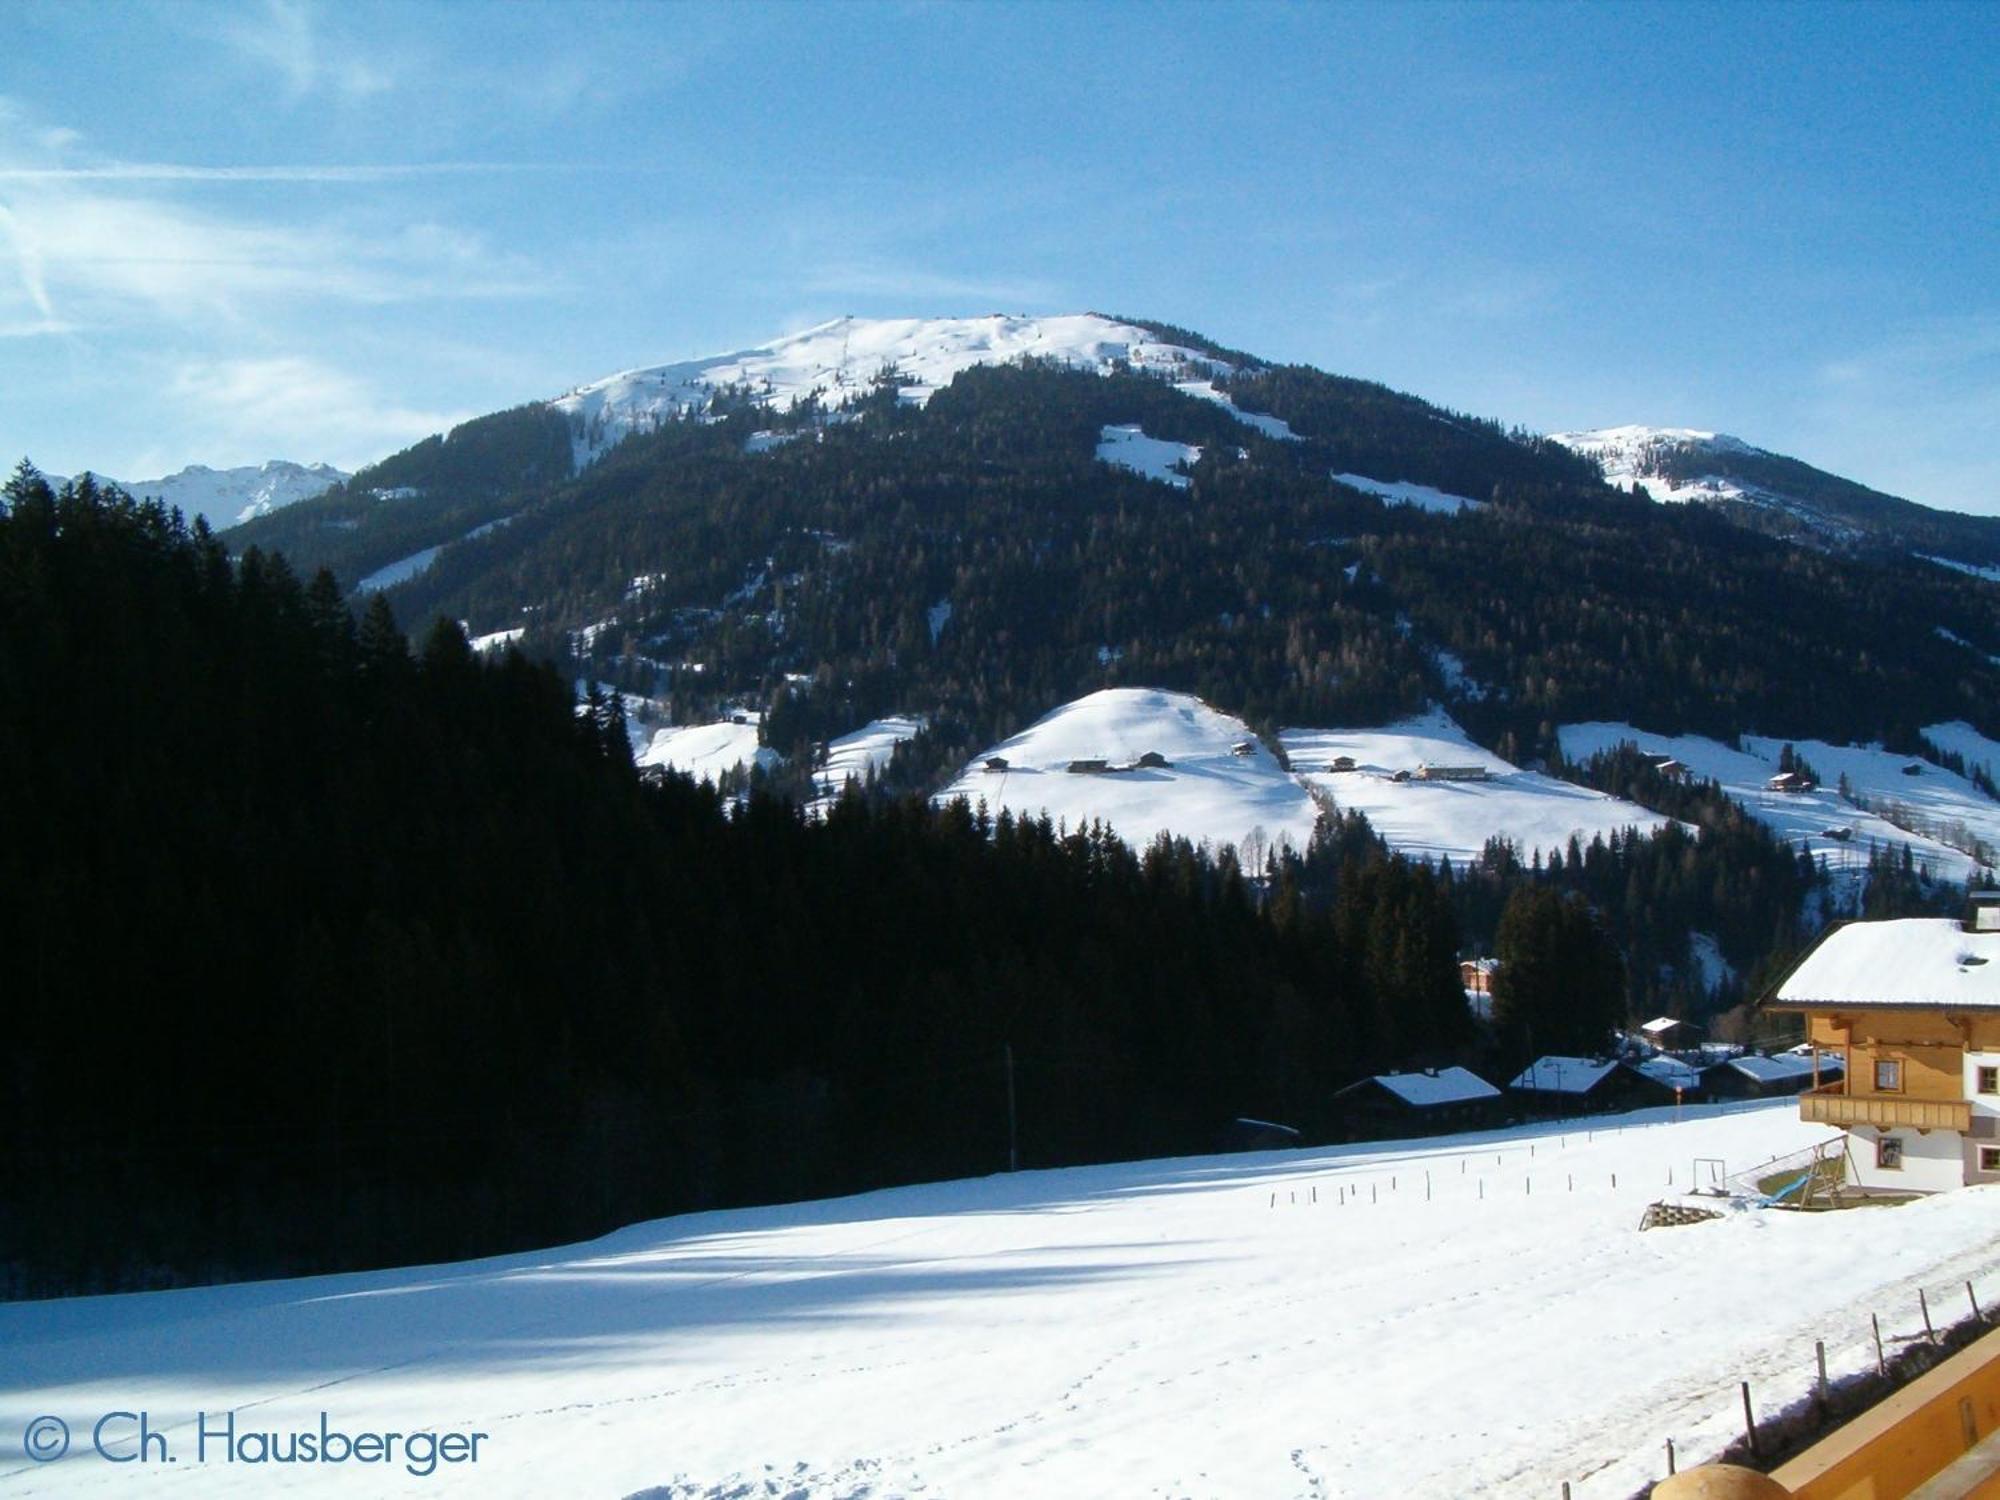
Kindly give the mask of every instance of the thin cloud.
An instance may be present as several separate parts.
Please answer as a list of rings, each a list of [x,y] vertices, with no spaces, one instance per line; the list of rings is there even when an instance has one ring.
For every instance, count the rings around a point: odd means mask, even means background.
[[[166,393],[182,415],[186,430],[199,435],[197,451],[220,455],[210,463],[255,463],[276,454],[317,454],[343,468],[354,469],[431,434],[445,431],[474,413],[422,409],[382,395],[361,379],[308,356],[282,355],[270,357],[184,360],[169,376]]]
[[[16,193],[0,214],[0,272],[12,267],[17,287],[12,311],[0,289],[0,318],[21,319],[31,307],[37,321],[119,324],[137,313],[183,323],[211,318],[235,320],[314,298],[379,305],[416,299],[513,298],[549,291],[552,280],[519,255],[489,249],[479,237],[432,224],[411,225],[392,235],[363,235],[335,225],[294,226],[199,212],[165,201],[56,184]]]
[[[111,162],[84,166],[0,166],[0,181],[29,182],[83,182],[368,183],[433,176],[553,172],[602,172],[616,169],[602,164],[494,162],[441,162],[398,164],[300,164],[210,166],[151,162]]]
[[[327,93],[349,101],[367,100],[392,90],[397,84],[396,72],[381,61],[382,52],[368,53],[331,42],[321,33],[315,8],[293,0],[267,0],[261,12],[236,17],[223,27],[219,37],[249,62],[278,79],[290,100],[296,103],[313,94]]]

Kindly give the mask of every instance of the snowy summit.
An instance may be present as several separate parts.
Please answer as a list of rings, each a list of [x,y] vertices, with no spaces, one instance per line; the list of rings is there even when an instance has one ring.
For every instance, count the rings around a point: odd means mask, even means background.
[[[843,317],[753,348],[671,364],[624,371],[579,388],[549,404],[572,418],[577,467],[586,466],[630,434],[703,408],[717,390],[740,389],[762,404],[780,409],[811,396],[836,409],[874,390],[878,377],[893,371],[903,400],[920,404],[966,369],[1033,358],[1106,373],[1122,365],[1187,382],[1192,393],[1217,399],[1207,377],[1230,372],[1231,365],[1192,348],[1164,341],[1147,328],[1088,313],[1043,317],[994,314],[969,318],[869,319]]]

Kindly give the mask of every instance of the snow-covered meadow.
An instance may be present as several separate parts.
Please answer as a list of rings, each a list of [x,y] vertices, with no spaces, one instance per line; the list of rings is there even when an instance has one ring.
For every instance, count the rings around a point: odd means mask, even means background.
[[[1714,1452],[1739,1430],[1739,1378],[1768,1413],[1809,1390],[1817,1338],[1840,1373],[1872,1361],[1868,1312],[1897,1340],[1919,1335],[1918,1288],[1942,1309],[1971,1281],[1989,1306],[2000,1294],[2000,1189],[1972,1188],[1901,1207],[1817,1216],[1745,1209],[1696,1226],[1639,1232],[1642,1208],[1697,1175],[1733,1174],[1824,1138],[1784,1101],[1725,1111],[1712,1106],[1421,1141],[1039,1171],[640,1224],[585,1245],[459,1265],[129,1296],[0,1306],[0,1487],[16,1496],[354,1494],[703,1497],[1372,1496],[1555,1496],[1567,1480],[1577,1500],[1623,1500],[1658,1475],[1669,1436],[1686,1462]],[[248,1430],[313,1429],[485,1432],[479,1458],[418,1479],[397,1468],[193,1464],[195,1413]],[[180,1463],[116,1466],[89,1453],[88,1424],[107,1410],[147,1411]],[[80,1436],[69,1457],[40,1467],[24,1460],[20,1433],[40,1413],[63,1417]]]
[[[1671,821],[1647,809],[1597,791],[1523,769],[1476,745],[1446,712],[1436,709],[1424,715],[1379,729],[1286,729],[1280,738],[1294,770],[1310,786],[1331,796],[1340,809],[1360,811],[1394,850],[1422,858],[1448,857],[1457,865],[1476,859],[1490,837],[1512,840],[1525,861],[1536,851],[1560,851],[1573,836],[1585,845],[1629,827],[1652,833]],[[1487,773],[1486,780],[1396,781],[1393,775],[1425,765],[1479,767]],[[1339,756],[1353,759],[1355,769],[1336,772],[1327,769]]]
[[[1980,867],[1967,850],[1980,844],[2000,851],[2000,805],[1966,778],[1930,762],[1868,746],[1837,746],[1816,740],[1789,741],[1745,734],[1740,751],[1704,736],[1655,734],[1616,721],[1563,725],[1558,732],[1563,755],[1577,763],[1621,743],[1681,761],[1696,779],[1711,779],[1783,841],[1825,861],[1833,871],[1864,869],[1872,846],[1887,848],[1908,844],[1915,862],[1933,875],[1963,883]],[[1820,777],[1819,787],[1805,792],[1773,792],[1765,784],[1777,773],[1784,744],[1790,743]],[[1982,764],[1996,747],[1962,724],[1934,726],[1924,733]]]
[[[962,775],[938,795],[940,803],[961,798],[994,814],[1049,818],[1074,830],[1102,820],[1135,849],[1144,849],[1161,831],[1214,847],[1274,850],[1285,845],[1303,851],[1310,841],[1319,810],[1305,788],[1282,767],[1241,721],[1187,695],[1152,689],[1109,688],[1064,705],[1009,739],[977,755]],[[1071,772],[1073,762],[1104,762],[1103,772]],[[1139,765],[1149,752],[1159,755],[1166,765]],[[994,756],[1007,762],[1004,770],[985,769]]]

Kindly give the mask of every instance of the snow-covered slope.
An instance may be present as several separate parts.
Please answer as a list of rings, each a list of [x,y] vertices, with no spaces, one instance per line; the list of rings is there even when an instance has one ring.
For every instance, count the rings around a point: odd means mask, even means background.
[[[1137,850],[1145,848],[1161,831],[1219,848],[1227,844],[1261,864],[1261,852],[1285,845],[1305,849],[1319,813],[1307,792],[1254,737],[1244,723],[1190,696],[1155,689],[1117,688],[1100,691],[1060,707],[1014,737],[976,756],[967,770],[939,796],[940,802],[962,797],[975,805],[984,802],[990,812],[1049,818],[1075,829],[1100,819]],[[1071,763],[1092,761],[1127,769],[1071,772]],[[1150,751],[1170,762],[1162,768],[1136,765]],[[983,769],[990,756],[1006,760],[1004,772]]]
[[[1376,496],[1389,504],[1404,505],[1446,514],[1457,514],[1466,510],[1480,508],[1484,502],[1443,491],[1431,486],[1402,481],[1382,481],[1358,474],[1342,472],[1331,476],[1337,482]]]
[[[1629,492],[1643,483],[1656,501],[1675,503],[1698,501],[1776,499],[1758,494],[1723,476],[1709,475],[1677,482],[1661,478],[1661,464],[1668,455],[1686,453],[1752,453],[1762,451],[1726,434],[1679,428],[1630,425],[1591,430],[1551,434],[1551,439],[1601,463],[1607,482]]]
[[[324,463],[304,465],[284,460],[271,460],[262,464],[218,470],[195,464],[162,478],[137,481],[107,480],[139,498],[156,498],[190,517],[201,516],[219,530],[319,495],[351,476]]]
[[[1190,480],[1179,468],[1197,462],[1203,452],[1199,446],[1151,438],[1137,424],[1102,427],[1096,455],[1100,461],[1179,488],[1189,488]]]
[[[1740,751],[1699,735],[1666,736],[1611,721],[1561,726],[1558,738],[1565,757],[1577,762],[1622,743],[1681,761],[1697,779],[1711,779],[1783,840],[1824,860],[1834,871],[1864,868],[1872,845],[1888,848],[1907,843],[1917,864],[1934,875],[1963,883],[1979,866],[1968,850],[1981,846],[2000,852],[2000,806],[1966,779],[1936,765],[1869,746],[1836,746],[1810,739],[1790,742],[1821,779],[1818,788],[1802,792],[1769,791],[1786,740],[1745,735]]]
[[[634,758],[640,768],[655,766],[691,775],[698,780],[713,781],[737,767],[773,769],[783,760],[775,751],[759,744],[760,713],[744,713],[710,724],[663,727],[654,732],[646,747]]]
[[[876,720],[828,743],[825,759],[812,775],[816,794],[808,810],[822,812],[838,799],[850,781],[865,785],[871,774],[878,774],[888,766],[897,745],[912,738],[924,727],[920,718],[899,715]]]
[[[1572,836],[1587,846],[1594,837],[1633,827],[1652,832],[1670,821],[1650,810],[1568,782],[1521,769],[1474,744],[1444,710],[1379,729],[1285,729],[1280,737],[1294,772],[1344,810],[1360,811],[1394,850],[1425,858],[1449,857],[1456,865],[1476,858],[1490,837],[1513,841],[1525,861],[1536,851],[1562,850]],[[1395,781],[1396,772],[1414,773],[1422,765],[1482,768],[1486,780]],[[1351,758],[1355,769],[1334,772],[1328,769],[1338,757]]]
[[[1663,1476],[1665,1439],[1691,1464],[1741,1432],[1740,1379],[1765,1414],[1809,1394],[1820,1339],[1835,1378],[1874,1365],[1867,1310],[1878,1309],[1892,1349],[1923,1336],[1917,1301],[2000,1303],[1999,1187],[1971,1188],[1901,1207],[1809,1216],[1747,1210],[1692,1227],[1640,1233],[1640,1212],[1705,1158],[1736,1172],[1827,1138],[1786,1100],[1726,1112],[1715,1107],[1454,1138],[1023,1173],[640,1224],[588,1244],[469,1263],[293,1281],[0,1305],[0,1473],[18,1497],[353,1495],[724,1497],[1389,1496],[1534,1497],[1623,1500]],[[197,1461],[197,1412],[242,1433],[305,1430],[485,1433],[477,1454],[416,1478],[400,1464],[297,1464]],[[176,1464],[112,1465],[90,1452],[91,1423],[110,1411],[145,1411]],[[42,1466],[22,1458],[22,1432],[43,1413],[71,1424],[71,1456]]]
[[[1034,317],[998,315],[929,319],[838,319],[750,350],[623,372],[584,386],[549,404],[572,418],[577,466],[583,467],[628,435],[706,405],[715,391],[734,387],[779,410],[814,394],[836,409],[873,390],[877,375],[893,369],[900,378],[902,399],[921,404],[966,368],[1035,358],[1106,373],[1119,363],[1176,380],[1228,372],[1227,363],[1187,347],[1164,342],[1144,328],[1092,314]],[[1198,393],[1227,404],[1227,399],[1209,387]]]

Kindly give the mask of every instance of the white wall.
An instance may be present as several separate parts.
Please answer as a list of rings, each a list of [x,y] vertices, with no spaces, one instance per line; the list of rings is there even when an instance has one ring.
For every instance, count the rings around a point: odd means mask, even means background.
[[[1850,1132],[1852,1165],[1857,1186],[1916,1192],[1946,1191],[1965,1185],[1967,1153],[1971,1144],[1956,1131],[1935,1130],[1925,1133],[1903,1127],[1885,1132],[1869,1127],[1857,1127]],[[1876,1139],[1884,1133],[1897,1137],[1903,1142],[1903,1163],[1900,1169],[1886,1171],[1876,1166]]]
[[[2000,1051],[1973,1051],[1968,1049],[1965,1056],[1964,1092],[1972,1107],[1973,1133],[1964,1143],[1965,1180],[1968,1184],[2000,1181],[2000,1172],[1982,1173],[1979,1169],[1979,1148],[2000,1146],[2000,1095],[1977,1093],[1977,1071],[1980,1066],[2000,1067]]]

